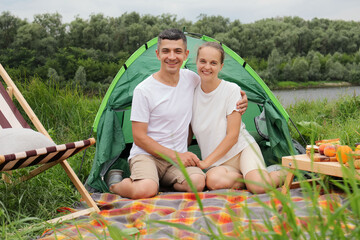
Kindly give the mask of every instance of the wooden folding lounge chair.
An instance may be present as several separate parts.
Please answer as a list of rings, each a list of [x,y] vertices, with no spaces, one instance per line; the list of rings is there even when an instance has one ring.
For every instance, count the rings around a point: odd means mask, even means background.
[[[66,160],[75,154],[95,143],[95,138],[88,138],[90,139],[60,145],[56,145],[18,152],[8,154],[0,155],[0,172],[9,171],[29,166],[37,165],[41,165],[41,166],[33,170],[27,175],[20,178],[20,181],[24,181],[33,177],[59,163],[63,168],[89,207],[87,209],[60,217],[47,222],[53,223],[75,218],[79,216],[85,215],[95,211],[96,212],[100,211],[96,204],[87,191],[71,167]],[[10,128],[16,129],[27,128],[31,128],[14,104],[12,100],[15,97],[37,130],[52,141],[50,136],[24,98],[1,64],[0,65],[0,74],[7,86],[7,90],[6,91],[0,80],[0,131]],[[3,175],[3,179],[8,182],[8,180]]]

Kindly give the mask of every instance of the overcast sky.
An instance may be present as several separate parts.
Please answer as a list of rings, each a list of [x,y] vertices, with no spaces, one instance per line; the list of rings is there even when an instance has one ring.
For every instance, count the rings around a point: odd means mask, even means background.
[[[156,16],[166,13],[175,14],[178,20],[182,18],[195,22],[200,14],[213,15],[219,15],[228,18],[232,21],[238,19],[242,23],[250,23],[265,18],[289,16],[298,16],[309,21],[315,17],[320,18],[349,20],[360,21],[360,0],[245,0],[208,0],[204,1],[192,0],[86,0],[0,0],[0,12],[9,11],[14,15],[22,19],[26,19],[31,22],[35,14],[52,13],[60,13],[63,18],[63,23],[70,23],[77,15],[83,19],[88,19],[91,14],[103,13],[107,17],[116,17],[120,16],[126,12],[136,12],[142,15],[148,14]]]

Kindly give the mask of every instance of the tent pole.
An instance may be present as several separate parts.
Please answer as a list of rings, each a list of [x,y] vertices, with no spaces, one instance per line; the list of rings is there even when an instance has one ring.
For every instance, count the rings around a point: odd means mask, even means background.
[[[81,164],[78,172],[78,176],[80,176],[80,175],[84,161],[86,153],[86,152],[88,148],[87,147],[84,151],[82,158]],[[90,130],[89,138],[92,136],[93,132],[93,127],[91,127],[91,132]]]
[[[306,147],[306,145],[308,145],[306,141],[303,136],[298,129],[295,124],[289,116],[289,118],[290,120],[293,125],[301,137]]]

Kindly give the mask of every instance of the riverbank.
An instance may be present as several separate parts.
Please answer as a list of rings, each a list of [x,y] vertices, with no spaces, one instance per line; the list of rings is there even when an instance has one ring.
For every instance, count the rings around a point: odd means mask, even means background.
[[[340,87],[357,86],[347,82],[336,82],[318,81],[298,82],[288,81],[284,81],[282,82],[278,82],[277,85],[271,87],[272,90],[280,90],[299,89],[318,88],[336,87]]]
[[[328,101],[332,101],[337,100],[344,96],[360,96],[360,86],[346,85],[337,85],[325,85],[321,87],[296,88],[289,88],[285,89],[271,90],[285,108],[289,106],[303,101],[308,102],[317,101],[321,101],[327,99]]]

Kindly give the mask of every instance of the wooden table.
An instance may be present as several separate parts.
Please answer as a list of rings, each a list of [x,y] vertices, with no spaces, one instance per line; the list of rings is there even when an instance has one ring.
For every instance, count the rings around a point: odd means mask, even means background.
[[[298,155],[282,157],[282,166],[287,168],[294,169],[303,170],[326,175],[339,177],[343,177],[343,171],[340,162],[313,162],[307,154],[301,154],[303,155]],[[286,194],[288,190],[293,184],[294,175],[293,171],[289,171],[284,184],[282,188],[282,193]],[[352,175],[356,178],[360,180],[360,169],[356,170],[358,174]]]

